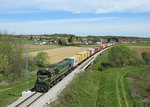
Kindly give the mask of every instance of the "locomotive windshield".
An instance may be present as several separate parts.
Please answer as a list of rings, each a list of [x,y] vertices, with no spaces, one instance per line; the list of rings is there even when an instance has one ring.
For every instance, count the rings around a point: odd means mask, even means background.
[[[38,76],[41,77],[46,77],[50,74],[46,71],[44,70],[39,70],[37,73]]]

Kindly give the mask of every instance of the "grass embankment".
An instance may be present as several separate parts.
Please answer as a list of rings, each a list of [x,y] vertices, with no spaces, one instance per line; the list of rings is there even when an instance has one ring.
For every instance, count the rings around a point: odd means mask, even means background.
[[[71,107],[92,107],[96,104],[97,92],[97,91],[99,87],[99,78],[100,76],[99,71],[95,71],[95,72],[87,70],[88,71],[83,72],[76,78],[75,79],[63,92],[64,93],[60,94],[59,99],[57,104],[53,104],[57,107],[62,106],[69,107],[73,106]]]
[[[83,72],[71,82],[71,84],[62,92],[57,100],[50,106],[61,107],[90,107],[134,107],[132,106],[139,107],[144,107],[148,102],[150,98],[149,90],[150,78],[149,69],[142,70],[148,66],[132,66],[124,68],[103,68],[100,66],[98,66],[101,61],[103,62],[107,62],[108,61],[107,52],[105,52],[94,61],[94,64],[89,67],[85,72]],[[137,92],[141,94],[136,95]],[[103,69],[103,71],[102,72],[99,70]]]
[[[21,80],[17,81],[12,84],[8,84],[7,86],[4,85],[8,83],[6,82],[4,82],[2,87],[1,85],[0,87],[0,107],[4,107],[7,106],[14,101],[20,97],[22,92],[25,90],[25,80],[24,78]],[[36,79],[36,78],[35,74],[31,73],[29,73],[28,89],[32,89],[34,86]]]

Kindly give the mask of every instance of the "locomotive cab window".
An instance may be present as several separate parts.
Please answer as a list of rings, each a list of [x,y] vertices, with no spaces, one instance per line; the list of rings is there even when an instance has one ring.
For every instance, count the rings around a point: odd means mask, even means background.
[[[42,70],[39,70],[37,74],[38,75],[41,77],[45,77],[48,76],[48,73]]]
[[[45,73],[40,73],[39,76],[44,77],[45,77],[49,74]]]

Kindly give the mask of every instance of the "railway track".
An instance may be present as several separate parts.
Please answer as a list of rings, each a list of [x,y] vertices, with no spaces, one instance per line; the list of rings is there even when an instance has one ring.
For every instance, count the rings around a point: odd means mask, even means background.
[[[31,105],[40,98],[40,97],[44,95],[46,93],[42,93],[36,92],[30,96],[15,106],[16,107],[29,107]]]

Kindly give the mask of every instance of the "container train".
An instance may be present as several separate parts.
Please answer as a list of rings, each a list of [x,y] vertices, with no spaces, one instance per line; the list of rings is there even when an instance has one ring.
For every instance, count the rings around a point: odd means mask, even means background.
[[[57,63],[51,65],[47,68],[41,69],[43,70],[38,70],[37,75],[37,81],[35,83],[35,87],[34,87],[36,91],[41,92],[46,92],[57,83],[60,81],[74,69],[83,62],[87,59],[92,56],[96,53],[104,49],[105,48],[109,47],[113,45],[117,45],[119,43],[110,43],[108,44],[104,44],[94,48],[89,49],[86,51],[85,51],[78,53],[74,56],[64,59],[64,60]]]

